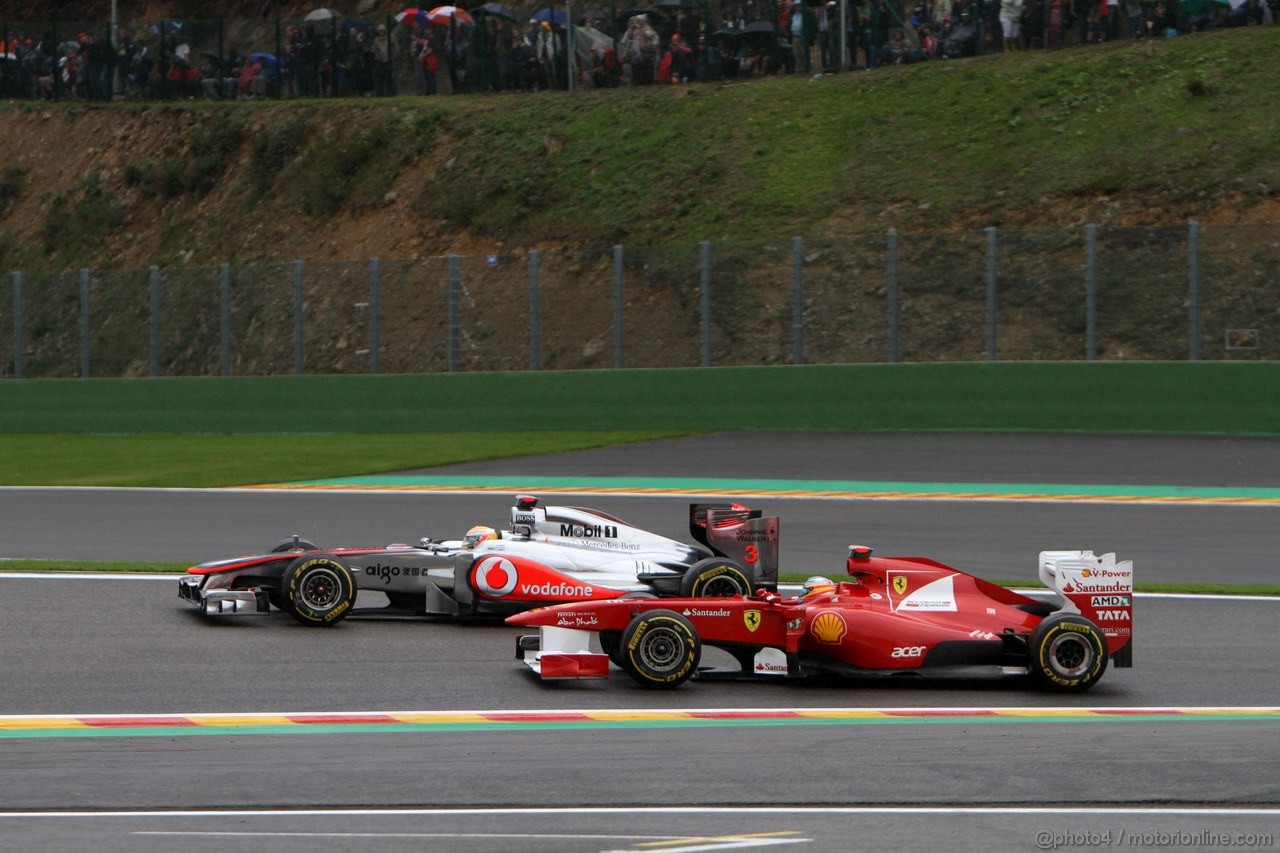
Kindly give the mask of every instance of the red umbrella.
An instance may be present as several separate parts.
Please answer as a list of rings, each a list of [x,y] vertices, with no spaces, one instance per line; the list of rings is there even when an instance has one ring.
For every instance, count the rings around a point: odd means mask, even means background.
[[[411,26],[418,23],[426,23],[427,19],[427,11],[419,8],[407,8],[394,16],[397,22],[406,26]]]
[[[464,25],[474,26],[475,22],[469,12],[462,8],[451,5],[447,5],[434,8],[427,12],[427,18],[430,23],[444,25],[449,25],[453,19]]]

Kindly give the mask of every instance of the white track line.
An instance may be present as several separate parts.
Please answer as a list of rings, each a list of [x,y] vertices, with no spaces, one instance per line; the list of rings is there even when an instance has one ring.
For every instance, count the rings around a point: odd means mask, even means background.
[[[161,818],[287,816],[312,817],[335,816],[399,816],[588,815],[701,814],[712,815],[763,815],[789,817],[799,814],[874,815],[1149,815],[1170,816],[1280,816],[1280,808],[1267,806],[1254,808],[1240,807],[1223,808],[1213,807],[1109,807],[891,806],[686,806],[506,808],[502,807],[454,808],[438,808],[262,809],[48,811],[2,811],[0,818],[54,818],[157,817]]]

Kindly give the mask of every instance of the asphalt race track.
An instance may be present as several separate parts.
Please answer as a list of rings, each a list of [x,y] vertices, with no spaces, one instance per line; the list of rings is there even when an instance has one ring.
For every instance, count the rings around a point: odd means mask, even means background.
[[[329,630],[303,629],[281,614],[211,624],[177,599],[174,580],[0,577],[0,715],[292,714],[369,711],[551,711],[572,722],[584,712],[635,709],[629,724],[528,723],[419,732],[297,726],[295,732],[179,730],[130,735],[126,723],[31,737],[0,724],[0,850],[391,850],[536,851],[792,849],[1030,850],[1086,847],[1218,849],[1228,835],[1238,849],[1273,849],[1280,827],[1280,664],[1273,652],[1280,601],[1138,598],[1134,669],[1109,672],[1095,689],[1079,697],[1031,693],[1015,679],[876,679],[824,684],[692,683],[676,691],[643,691],[618,672],[610,681],[541,686],[513,658],[515,629],[490,624],[352,619]],[[888,552],[924,553],[992,577],[1031,577],[1041,548],[1088,547],[1135,559],[1138,580],[1274,581],[1280,507],[838,502],[771,499],[761,507],[781,514],[784,569],[838,571],[851,540]],[[293,532],[334,544],[375,544],[457,533],[478,521],[504,519],[509,496],[2,490],[3,556],[200,561],[255,550]],[[663,710],[905,709],[890,721],[749,723],[717,716],[695,726],[646,722]],[[572,498],[671,535],[683,536],[685,498]],[[1204,453],[1241,461],[1226,483],[1273,485],[1277,443],[1204,441]],[[693,447],[707,472],[723,462],[704,439],[630,447],[638,475]],[[804,447],[770,448],[768,436],[730,436],[732,450],[780,457],[779,470],[755,464],[754,476],[793,476]],[[889,476],[899,480],[972,480],[934,451],[925,477],[904,460]],[[1147,459],[1151,481],[1185,484],[1212,466],[1161,468]],[[1271,709],[1216,719],[1175,713],[1202,706]],[[1101,439],[1094,457],[1137,458],[1132,446]],[[622,465],[613,449],[580,454],[582,465]],[[1041,481],[1012,466],[1002,482]],[[972,466],[978,443],[964,438],[963,463]],[[954,716],[920,716],[920,709],[944,709]],[[563,472],[575,453],[552,461]],[[1177,444],[1196,459],[1194,442]]]

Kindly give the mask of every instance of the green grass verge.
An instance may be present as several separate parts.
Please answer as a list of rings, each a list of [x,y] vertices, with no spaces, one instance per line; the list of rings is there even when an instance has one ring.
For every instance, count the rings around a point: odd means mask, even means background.
[[[189,567],[190,563],[102,561],[68,561],[41,559],[0,559],[0,572],[83,572],[182,573]],[[1216,595],[1245,595],[1280,596],[1280,584],[1161,583],[1135,584],[1135,590],[1139,592],[1159,592]],[[1038,581],[1000,579],[991,581],[1003,587],[1016,588],[1044,588]],[[779,581],[785,584],[799,584],[812,575],[811,573],[780,572]]]
[[[259,484],[403,470],[527,454],[545,454],[684,435],[675,431],[633,431],[511,433],[328,435],[0,435],[0,485],[179,487],[208,487]]]
[[[783,429],[792,430],[1017,430],[1280,435],[1280,362],[1108,362],[773,366],[648,370],[406,375],[0,381],[0,433],[170,433],[233,434],[522,433],[514,449],[540,431]]]
[[[86,573],[137,573],[158,574],[183,573],[192,563],[158,562],[99,561],[68,561],[45,559],[0,558],[0,572],[45,572],[52,573],[63,572]]]

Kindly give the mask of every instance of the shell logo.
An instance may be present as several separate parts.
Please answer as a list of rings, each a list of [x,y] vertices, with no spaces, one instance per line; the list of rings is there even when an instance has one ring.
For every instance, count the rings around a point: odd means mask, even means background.
[[[499,598],[506,596],[514,590],[518,580],[518,571],[511,561],[503,557],[489,556],[479,561],[476,565],[474,578],[476,588],[481,592],[490,597]]]
[[[814,636],[819,642],[828,643],[839,643],[847,631],[847,625],[844,618],[840,613],[833,611],[824,611],[816,616],[811,623],[810,629]]]

